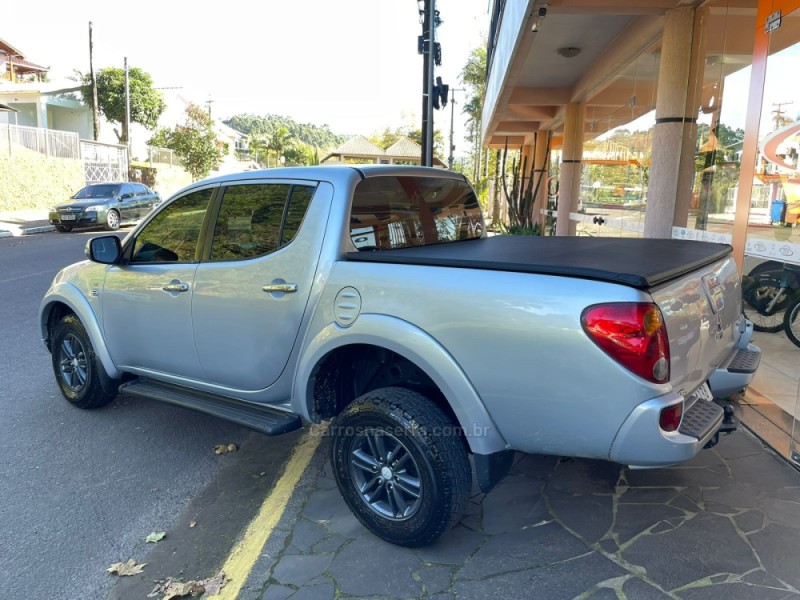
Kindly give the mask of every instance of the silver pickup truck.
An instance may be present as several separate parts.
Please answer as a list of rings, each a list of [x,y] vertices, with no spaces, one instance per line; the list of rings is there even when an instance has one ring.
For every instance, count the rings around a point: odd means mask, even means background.
[[[331,459],[341,494],[360,521],[375,534],[398,545],[415,546],[431,543],[460,518],[474,480],[486,492],[509,471],[514,451],[607,459],[635,467],[657,467],[686,461],[736,423],[715,401],[747,386],[758,366],[761,351],[750,343],[752,325],[742,317],[740,281],[728,245],[668,240],[486,236],[480,206],[471,186],[457,173],[412,167],[367,166],[295,168],[243,173],[199,182],[173,196],[121,241],[115,235],[94,238],[86,245],[89,260],[67,267],[56,276],[40,307],[41,330],[61,392],[74,406],[99,408],[120,393],[200,410],[272,435],[300,428],[306,422],[330,421]]]

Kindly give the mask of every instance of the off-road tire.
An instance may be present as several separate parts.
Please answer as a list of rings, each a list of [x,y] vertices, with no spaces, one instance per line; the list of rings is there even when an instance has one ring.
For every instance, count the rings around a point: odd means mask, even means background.
[[[432,401],[419,393],[402,388],[382,388],[367,393],[350,403],[332,424],[331,461],[339,489],[345,501],[361,523],[374,534],[388,542],[407,547],[417,547],[431,544],[456,523],[465,509],[471,488],[471,470],[465,440],[449,417]],[[370,443],[390,450],[394,444],[397,451],[382,454],[388,457],[382,464],[387,468],[371,471],[356,456],[370,455]],[[406,513],[395,511],[394,517],[382,514],[382,510],[403,506],[391,494],[404,495],[408,481],[419,481],[417,501],[413,495],[407,495],[411,505]],[[365,496],[364,489],[374,489],[364,482],[373,474],[376,482],[381,474],[389,474],[376,495],[379,499],[373,504]],[[382,503],[380,498],[387,499],[383,507],[375,508]],[[391,457],[400,457],[394,464]],[[392,471],[398,462],[403,464]]]
[[[751,277],[747,277],[743,282],[743,312],[746,318],[752,322],[756,331],[771,333],[782,331],[785,312],[792,301],[793,290],[787,289],[782,291],[782,275],[769,272],[763,272]],[[766,309],[778,293],[784,294],[769,313]]]
[[[72,404],[83,409],[94,409],[108,404],[117,394],[116,390],[119,383],[109,377],[95,353],[90,340],[82,323],[74,314],[67,314],[55,325],[51,339],[51,355],[54,374],[62,395]]]

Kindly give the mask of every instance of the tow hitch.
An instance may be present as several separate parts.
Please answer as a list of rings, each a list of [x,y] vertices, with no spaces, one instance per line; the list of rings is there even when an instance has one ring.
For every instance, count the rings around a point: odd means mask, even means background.
[[[708,449],[712,448],[718,444],[720,438],[720,434],[729,434],[737,430],[738,425],[738,421],[734,415],[734,409],[728,404],[717,403],[722,407],[724,415],[722,423],[720,427],[711,439],[706,444],[703,449]]]

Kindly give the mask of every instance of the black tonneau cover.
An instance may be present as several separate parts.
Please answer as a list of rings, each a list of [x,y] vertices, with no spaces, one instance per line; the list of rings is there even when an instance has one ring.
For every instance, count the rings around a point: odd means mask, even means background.
[[[355,261],[436,266],[535,273],[585,278],[618,283],[641,289],[645,289],[659,285],[726,257],[732,250],[730,245],[704,242],[662,239],[628,239],[612,238],[496,236],[474,240],[389,250],[351,252],[346,255],[347,260]]]

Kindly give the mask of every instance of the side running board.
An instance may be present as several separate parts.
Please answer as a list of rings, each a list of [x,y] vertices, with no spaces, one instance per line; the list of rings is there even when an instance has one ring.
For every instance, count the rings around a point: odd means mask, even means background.
[[[270,406],[244,402],[236,399],[220,396],[145,379],[140,379],[120,385],[118,393],[133,397],[149,399],[190,409],[221,418],[268,435],[278,435],[298,429],[302,426],[301,419],[295,414],[282,411]]]

